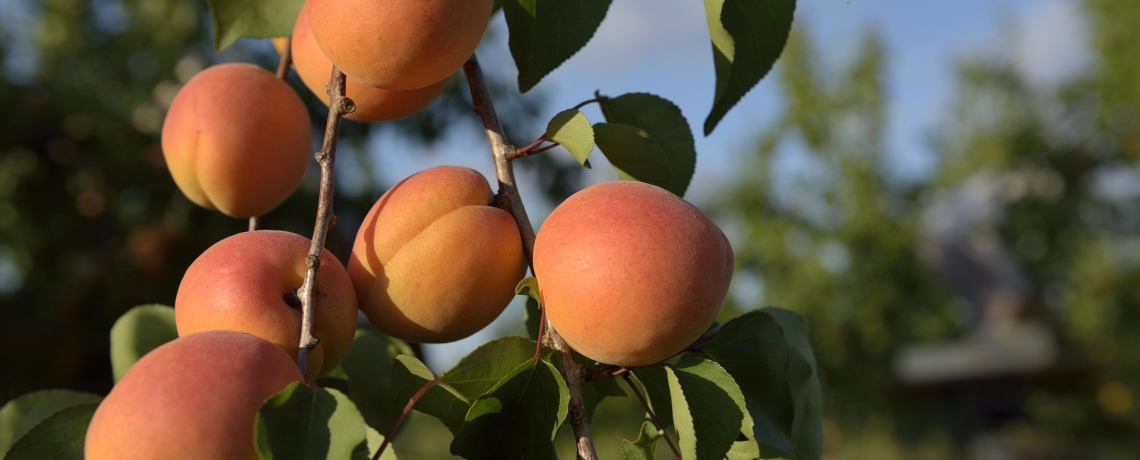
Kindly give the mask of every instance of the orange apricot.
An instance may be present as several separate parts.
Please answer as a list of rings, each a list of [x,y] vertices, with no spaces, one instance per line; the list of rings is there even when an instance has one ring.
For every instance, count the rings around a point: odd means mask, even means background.
[[[443,90],[448,82],[448,78],[422,88],[399,91],[374,88],[347,77],[345,90],[346,94],[354,103],[357,110],[344,116],[353,120],[376,122],[402,118],[421,110],[433,101]],[[311,91],[328,106],[329,100],[326,85],[331,75],[332,64],[320,49],[313,37],[309,23],[308,7],[306,3],[300,12],[293,31],[291,48],[293,62],[301,79]]]
[[[696,340],[714,322],[725,296],[734,268],[733,250],[721,230],[696,207],[662,188],[640,182],[618,181],[596,184],[569,197],[551,213],[538,231],[534,251],[534,267],[549,322],[573,348],[588,357],[604,363],[625,366],[649,365],[667,358]]]
[[[231,217],[246,218],[263,214],[275,207],[292,193],[300,183],[309,161],[312,133],[307,109],[290,86],[262,68],[245,63],[227,63],[210,67],[194,76],[176,95],[166,116],[161,137],[164,156],[176,184],[191,201],[208,209],[215,209]]]
[[[255,414],[265,399],[302,377],[295,363],[282,351],[272,344],[248,334],[231,331],[211,331],[182,337],[156,348],[136,362],[100,404],[86,432],[84,455],[87,460],[148,460],[152,459],[221,460],[258,460],[253,441]]]
[[[479,172],[464,167],[442,166],[422,171],[396,185],[381,197],[366,216],[356,238],[348,270],[360,301],[360,307],[375,327],[386,334],[414,342],[438,343],[459,340],[476,332],[495,320],[514,296],[514,288],[526,271],[518,228],[508,212],[489,205],[493,195],[486,180]]]
[[[262,230],[235,234],[214,244],[196,259],[187,270],[180,284],[175,301],[176,325],[180,336],[211,330],[231,330],[249,333],[275,344],[293,358],[297,357],[302,319],[300,304],[293,291],[302,285],[306,272],[305,258],[311,241],[299,235],[282,231]],[[334,369],[347,354],[354,338],[357,314],[357,299],[351,282],[341,262],[327,250],[323,250],[320,262],[315,300],[314,333],[320,342],[310,353],[307,376],[310,381],[326,374]]]
[[[312,32],[324,54],[350,77],[369,86],[392,90],[407,90],[425,87],[445,79],[461,67],[474,51],[485,31],[492,9],[493,0],[308,0]]]

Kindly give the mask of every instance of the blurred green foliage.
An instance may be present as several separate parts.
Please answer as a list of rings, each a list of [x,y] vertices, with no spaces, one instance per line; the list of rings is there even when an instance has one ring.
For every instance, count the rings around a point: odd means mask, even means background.
[[[918,181],[897,179],[884,155],[884,51],[877,35],[867,33],[856,59],[831,76],[819,68],[815,48],[800,29],[783,54],[779,76],[786,103],[777,121],[763,131],[740,180],[715,208],[737,246],[739,292],[763,291],[763,304],[794,308],[809,317],[826,393],[826,458],[973,458],[979,440],[995,440],[1016,458],[1133,458],[1140,449],[1140,414],[1135,399],[1140,383],[1140,259],[1140,172],[1136,160],[1140,150],[1140,29],[1134,27],[1140,4],[1129,0],[1088,0],[1081,4],[1088,16],[1097,66],[1057,87],[1033,84],[1004,56],[974,59],[960,63],[955,106],[936,135],[937,165],[932,176]],[[899,352],[912,344],[970,336],[980,326],[968,303],[922,255],[928,241],[934,204],[988,181],[998,184],[994,205],[1000,214],[988,230],[1024,274],[1025,301],[1017,307],[1020,316],[1045,320],[1060,344],[1060,362],[1044,377],[949,384],[917,391],[901,383],[892,369]],[[781,156],[791,153],[809,164],[807,173],[790,177],[778,173]],[[735,297],[724,316],[760,306],[755,299]]]

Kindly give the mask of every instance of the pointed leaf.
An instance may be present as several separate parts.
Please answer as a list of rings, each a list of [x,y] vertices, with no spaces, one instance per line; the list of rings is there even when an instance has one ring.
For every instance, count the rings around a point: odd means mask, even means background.
[[[438,419],[454,434],[460,429],[471,403],[458,392],[445,383],[437,383],[426,392],[413,407],[417,411],[430,415]],[[436,376],[427,367],[415,357],[408,355],[401,355],[395,359],[392,372],[392,396],[394,401],[402,407],[421,388]]]
[[[611,0],[502,0],[502,6],[509,30],[509,47],[519,72],[518,82],[520,91],[525,93],[535,86],[540,80],[580,50],[592,37],[607,13]]]
[[[84,403],[59,411],[37,424],[11,446],[4,458],[6,460],[84,460],[84,440],[87,428],[99,403]]]
[[[517,285],[515,290],[516,295],[525,295],[537,301],[541,301],[540,290],[536,277],[530,276],[521,280]]]
[[[642,129],[654,138],[669,162],[671,191],[682,197],[693,176],[696,163],[696,153],[692,131],[680,108],[667,99],[649,93],[628,93],[617,97],[603,99],[600,104],[607,122],[630,125]]]
[[[744,413],[740,408],[743,398],[737,385],[730,375],[718,364],[710,360],[687,356],[675,366],[666,368],[672,400],[674,423],[678,436],[678,446],[683,458],[697,460],[722,460],[736,440],[744,421]]]
[[[661,438],[661,434],[650,421],[646,421],[642,424],[640,433],[636,441],[622,440],[622,449],[624,460],[653,460],[657,440]]]
[[[622,180],[630,180],[644,182],[659,186],[680,196],[685,191],[674,186],[672,176],[670,160],[653,137],[643,130],[631,125],[612,123],[599,123],[594,126],[596,144],[613,166]]]
[[[117,382],[137,360],[150,351],[178,337],[175,321],[174,308],[163,305],[153,304],[134,307],[121,316],[115,323],[111,330],[111,361],[114,380]]]
[[[781,53],[789,35],[795,8],[795,0],[770,0],[761,2],[749,0],[705,0],[707,20],[713,50],[716,86],[713,106],[704,124],[704,135],[710,134],[728,111],[753,87],[768,73]]]
[[[562,422],[566,417],[569,398],[569,390],[561,376],[549,362],[532,358],[515,369],[472,405],[462,429],[456,435],[451,445],[451,452],[470,460],[513,458],[524,459],[554,458],[553,440]]]
[[[473,401],[496,385],[501,379],[529,359],[534,357],[536,346],[535,341],[520,337],[501,337],[481,346],[463,358],[441,377],[441,382],[446,383],[468,400]]]
[[[387,432],[402,411],[403,403],[392,399],[391,373],[394,357],[403,354],[410,354],[414,351],[406,342],[389,337],[377,331],[369,329],[361,329],[357,331],[349,353],[342,362],[340,366],[346,376],[348,395],[362,414],[369,426]]]
[[[807,460],[819,459],[822,447],[822,397],[813,352],[807,341],[807,325],[801,316],[789,311],[772,307],[746,313],[730,321],[703,347],[705,352],[722,366],[738,383],[754,425],[748,437],[762,444],[761,448],[768,457],[768,452],[777,449],[789,456]]]
[[[580,164],[588,167],[588,158],[594,146],[594,137],[593,128],[584,113],[574,109],[570,109],[561,112],[550,120],[545,133],[545,137],[559,144],[571,153]]]
[[[304,0],[207,0],[214,26],[214,47],[217,52],[226,48],[242,37],[261,38],[282,37],[291,35]]]
[[[99,403],[102,398],[98,395],[63,389],[54,389],[33,392],[20,396],[6,403],[0,410],[0,458],[3,458],[5,452],[25,434],[42,421],[54,414],[65,409],[82,404]]]
[[[366,442],[366,425],[361,414],[349,398],[338,390],[319,388],[313,389],[301,382],[295,382],[266,400],[256,415],[254,434],[255,446],[262,460],[315,459],[342,460],[350,458],[360,445]]]

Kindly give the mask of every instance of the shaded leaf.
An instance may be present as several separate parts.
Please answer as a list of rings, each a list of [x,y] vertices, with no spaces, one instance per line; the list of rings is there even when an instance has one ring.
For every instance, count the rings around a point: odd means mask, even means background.
[[[649,420],[642,423],[640,434],[635,442],[627,440],[622,440],[622,452],[625,460],[653,460],[657,440],[661,438],[661,434],[653,424]]]
[[[735,381],[720,365],[710,360],[687,356],[675,366],[666,368],[672,400],[674,423],[678,436],[678,445],[682,458],[695,460],[706,459],[722,460],[736,440],[744,421],[744,413],[740,406],[744,400]]]
[[[460,429],[471,403],[458,392],[445,383],[440,382],[429,389],[415,404],[414,409],[437,418],[454,434]],[[411,355],[401,355],[396,358],[392,370],[392,396],[395,402],[402,407],[418,390],[435,377],[428,367]]]
[[[291,35],[304,0],[207,0],[214,26],[214,47],[217,52],[228,47],[241,37],[260,38],[282,37]]]
[[[114,380],[117,382],[137,360],[150,351],[178,337],[175,321],[175,313],[173,308],[165,305],[152,304],[134,307],[121,316],[112,327],[110,335],[110,347],[111,361]]]
[[[537,301],[541,301],[539,286],[536,277],[530,276],[521,280],[517,285],[515,289],[516,295],[525,295]]]
[[[573,155],[580,164],[589,168],[588,158],[594,146],[594,137],[593,128],[584,113],[574,109],[570,109],[561,112],[553,117],[549,122],[545,133],[545,137],[559,144]]]
[[[713,51],[716,85],[713,107],[704,124],[704,135],[710,134],[728,111],[753,87],[768,73],[781,53],[789,36],[795,8],[795,0],[770,0],[761,2],[749,0],[705,0],[707,20]]]
[[[337,460],[350,458],[360,445],[366,442],[366,425],[362,416],[350,399],[338,390],[319,388],[313,389],[301,382],[294,382],[265,401],[256,415],[254,438],[256,449],[260,457],[265,460],[310,459],[322,459]]]
[[[691,129],[680,108],[667,99],[649,93],[628,93],[617,97],[601,99],[600,105],[607,122],[624,124],[634,126],[647,132],[657,143],[669,163],[671,191],[679,196],[683,196],[694,174],[697,154]]]
[[[512,371],[484,395],[476,400],[469,411],[462,429],[457,433],[451,445],[451,452],[470,460],[514,458],[524,459],[554,458],[553,439],[567,414],[569,398],[569,391],[565,382],[552,364],[532,357]]]
[[[349,397],[360,411],[369,426],[387,432],[402,411],[403,403],[392,399],[391,373],[394,357],[403,354],[412,354],[413,350],[406,342],[390,337],[371,329],[359,329],[348,354],[340,365],[346,378]]]
[[[67,408],[82,404],[99,403],[102,398],[98,395],[63,389],[53,389],[28,393],[7,402],[0,410],[0,458],[3,458],[5,452],[18,440],[38,424],[52,415]]]
[[[84,440],[87,428],[99,404],[95,403],[83,403],[57,412],[37,424],[11,446],[4,458],[6,460],[84,460]]]
[[[518,82],[520,91],[525,93],[535,86],[544,77],[580,50],[592,37],[604,18],[612,0],[502,0],[501,4],[509,30],[509,47],[519,72]]]
[[[594,126],[596,144],[613,166],[622,180],[630,180],[644,182],[659,186],[679,195],[683,194],[683,190],[679,190],[673,185],[670,161],[656,141],[646,131],[631,125],[612,123],[599,123]]]
[[[358,445],[354,451],[351,460],[371,460],[377,450],[383,442],[384,438],[379,432],[370,426],[366,426],[366,442]],[[397,456],[390,443],[386,448],[384,453],[379,458],[379,460],[397,460]]]
[[[673,425],[672,403],[666,371],[662,368],[656,367],[636,368],[630,372],[631,378],[646,399],[652,410],[664,429]]]
[[[627,396],[617,383],[617,379],[613,378],[604,378],[584,383],[581,388],[583,403],[587,419],[592,419],[596,407],[607,397],[622,397]],[[561,370],[561,365],[556,367]]]
[[[822,395],[815,367],[814,355],[807,341],[807,324],[803,318],[790,311],[773,308],[768,308],[744,314],[730,321],[703,347],[705,352],[722,366],[738,382],[753,423],[749,438],[759,442],[766,458],[781,455],[807,460],[820,458],[822,446]]]
[[[528,335],[533,340],[537,340],[540,328],[541,316],[541,312],[538,301],[532,297],[527,299],[524,312],[524,320]]]

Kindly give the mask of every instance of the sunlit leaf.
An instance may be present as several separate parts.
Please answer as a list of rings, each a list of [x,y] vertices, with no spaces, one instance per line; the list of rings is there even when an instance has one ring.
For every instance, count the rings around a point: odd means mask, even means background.
[[[152,304],[134,307],[121,316],[112,327],[110,335],[110,348],[112,371],[116,383],[126,373],[128,369],[144,355],[154,349],[177,338],[178,334],[175,324],[175,313],[173,308],[165,305]]]

